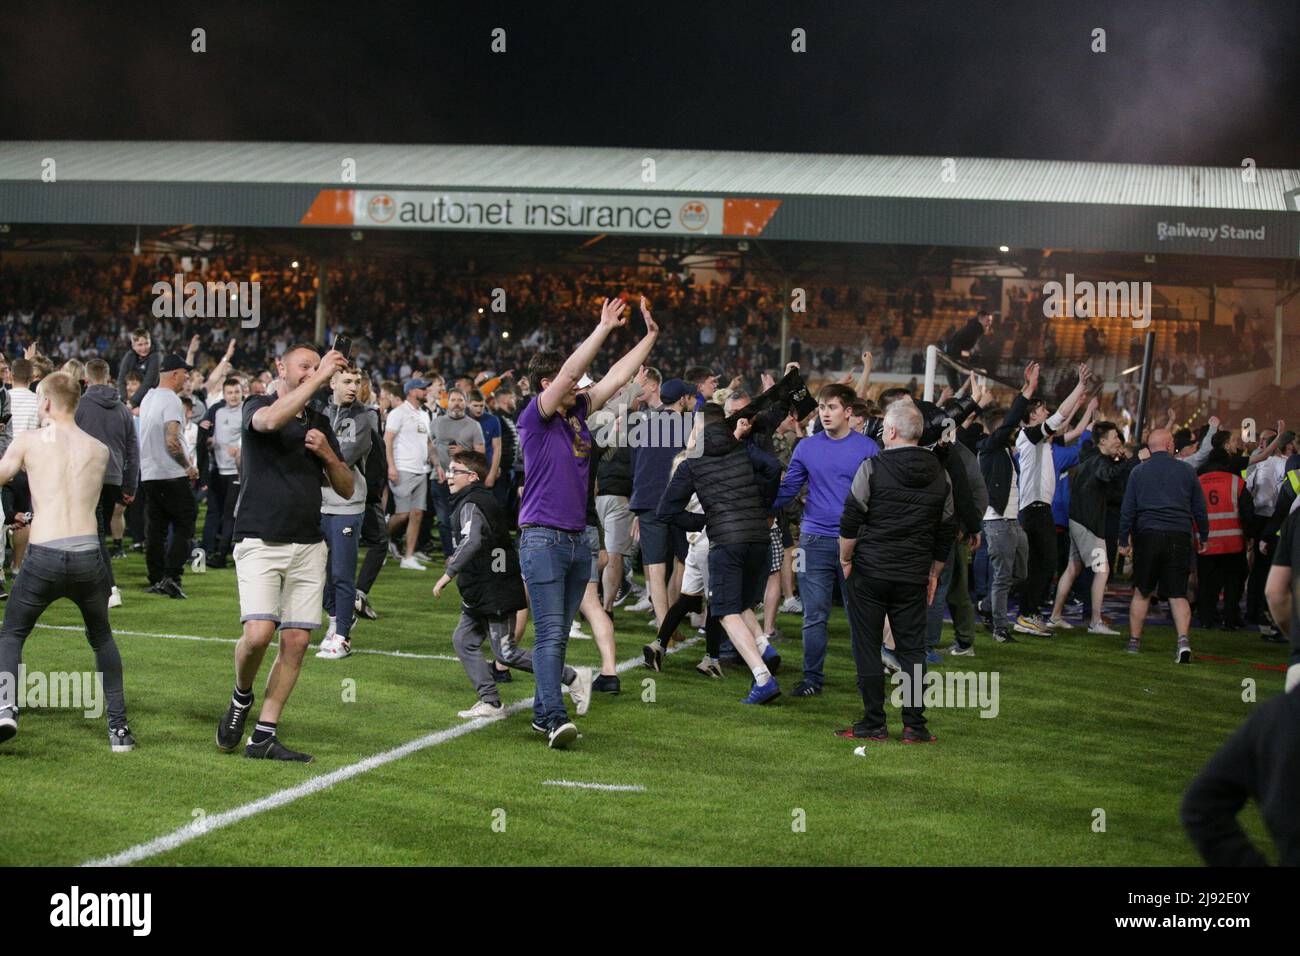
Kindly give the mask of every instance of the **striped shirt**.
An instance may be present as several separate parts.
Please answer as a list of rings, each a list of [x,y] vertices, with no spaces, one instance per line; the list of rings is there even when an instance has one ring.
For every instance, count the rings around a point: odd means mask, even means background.
[[[38,428],[37,413],[37,395],[29,388],[16,386],[10,391],[11,414],[10,431],[15,437],[25,431]]]

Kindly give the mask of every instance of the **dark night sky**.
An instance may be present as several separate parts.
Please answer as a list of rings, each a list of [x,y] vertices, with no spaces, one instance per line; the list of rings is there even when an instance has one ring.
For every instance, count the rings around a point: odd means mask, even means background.
[[[806,5],[720,2],[501,3],[320,3],[272,2],[72,3],[61,0],[6,0],[0,10],[0,139],[162,139],[560,144],[1044,158],[1237,166],[1248,155],[1261,166],[1300,167],[1300,3],[1245,0],[1103,2],[820,2]],[[489,32],[498,25],[507,30],[507,54],[491,54]],[[207,29],[208,53],[190,53],[190,29]],[[1090,52],[1092,28],[1106,28],[1108,53]],[[792,28],[807,30],[808,53],[790,52]]]

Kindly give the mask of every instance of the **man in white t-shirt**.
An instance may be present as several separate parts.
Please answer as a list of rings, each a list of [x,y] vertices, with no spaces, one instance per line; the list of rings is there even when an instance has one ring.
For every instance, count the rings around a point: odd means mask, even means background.
[[[197,512],[192,483],[198,474],[196,465],[186,448],[185,431],[186,417],[179,395],[190,368],[181,356],[167,355],[162,359],[158,387],[150,390],[141,403],[139,416],[141,488],[146,500],[146,557],[149,579],[148,592],[182,599],[186,597],[180,584],[194,531]]]
[[[390,538],[396,542],[397,530],[406,524],[405,547],[400,565],[401,569],[422,571],[426,568],[414,556],[422,518],[427,509],[428,477],[430,469],[430,425],[428,415],[421,406],[429,383],[421,379],[411,379],[404,384],[404,402],[389,412],[385,428],[384,439],[387,453],[389,485],[394,504],[394,514],[387,524]]]

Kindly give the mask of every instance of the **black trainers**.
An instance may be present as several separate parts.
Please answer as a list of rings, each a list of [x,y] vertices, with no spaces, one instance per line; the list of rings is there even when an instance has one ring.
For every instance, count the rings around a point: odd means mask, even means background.
[[[354,609],[359,616],[369,620],[375,620],[379,617],[371,605],[365,592],[357,591],[354,603]]]
[[[13,707],[0,709],[0,742],[4,742],[14,737],[17,731],[17,709]]]
[[[215,555],[207,560],[206,565],[207,569],[226,569],[228,565],[226,558],[221,555]]]
[[[136,742],[128,726],[123,725],[109,729],[109,741],[112,752],[129,752],[135,749]]]
[[[223,716],[218,725],[216,733],[216,745],[223,752],[232,752],[238,745],[241,739],[248,714],[251,709],[252,703],[245,707],[240,707],[232,700],[230,706]]]
[[[156,594],[162,594],[162,580],[143,586],[142,589],[145,593]]]
[[[655,641],[643,646],[643,655],[646,666],[652,670],[659,672],[662,670],[662,665],[664,654],[663,648],[657,639]]]
[[[822,692],[822,688],[806,680],[799,681],[791,692],[791,696],[806,698],[820,695]]]
[[[993,635],[996,642],[1001,643],[1020,643],[1006,628],[1001,630],[994,630]]]
[[[616,675],[607,675],[599,674],[593,681],[592,689],[596,692],[602,692],[617,695],[621,693],[621,685],[620,678]]]
[[[159,582],[159,588],[157,593],[165,595],[173,599],[187,599],[187,596],[176,579],[168,577]]]
[[[265,759],[309,763],[314,761],[314,757],[308,754],[296,752],[282,745],[276,736],[272,736],[259,743],[253,743],[251,737],[245,748],[245,757],[256,759]]]
[[[490,667],[492,674],[495,683],[510,683],[513,679],[511,672],[509,668],[503,669],[496,667],[494,662]]]
[[[126,557],[126,553],[120,546],[110,551],[109,554],[110,559],[115,560],[121,559]]]
[[[879,742],[884,742],[890,740],[886,726],[872,727],[860,722],[848,727],[834,731],[837,737],[855,739],[862,739]]]

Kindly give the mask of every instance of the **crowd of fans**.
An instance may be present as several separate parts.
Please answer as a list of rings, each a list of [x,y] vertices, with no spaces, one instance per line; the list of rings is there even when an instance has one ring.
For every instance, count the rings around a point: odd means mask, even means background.
[[[243,263],[263,283],[266,320],[255,329],[192,334],[184,356],[174,346],[193,325],[166,319],[128,330],[158,269],[122,260],[73,280],[74,266],[0,273],[10,317],[4,335],[23,349],[4,369],[4,440],[38,426],[32,394],[57,368],[97,398],[94,422],[135,421],[102,440],[118,447],[99,511],[105,561],[123,552],[126,533],[148,556],[149,592],[177,600],[191,547],[216,567],[241,563],[241,603],[250,563],[278,560],[241,526],[241,481],[275,486],[276,439],[249,464],[250,411],[286,428],[279,397],[308,417],[300,428],[323,470],[305,470],[284,509],[321,497],[300,524],[322,555],[317,571],[288,570],[276,580],[309,582],[292,596],[304,649],[323,602],[330,620],[318,657],[349,657],[356,618],[378,618],[368,593],[390,553],[400,574],[443,565],[435,596],[457,578],[465,608],[454,640],[479,699],[462,717],[504,717],[496,687],[513,669],[537,672],[534,728],[562,747],[578,736],[559,696],[563,686],[582,716],[598,692],[618,693],[613,607],[652,613],[657,635],[642,651],[657,671],[690,614],[705,634],[707,651],[696,670],[713,679],[736,667],[754,678],[743,703],[764,704],[780,694],[779,612],[802,614],[802,674],[788,694],[797,700],[822,694],[828,623],[838,594],[846,607],[864,713],[841,737],[885,741],[884,674],[907,674],[919,691],[902,709],[904,743],[934,743],[919,693],[926,667],[975,653],[977,620],[997,643],[1060,638],[1078,626],[1097,636],[1119,636],[1104,601],[1123,559],[1133,559],[1127,650],[1138,654],[1150,603],[1166,600],[1176,627],[1175,661],[1190,663],[1193,610],[1201,628],[1257,627],[1263,640],[1287,644],[1300,456],[1285,422],[1253,434],[1212,417],[1197,429],[1178,428],[1171,410],[1139,442],[1132,440],[1131,389],[1114,392],[1119,418],[1103,419],[1103,384],[1087,363],[1048,372],[1030,360],[1018,391],[1000,396],[975,374],[954,377],[935,404],[921,401],[914,387],[872,383],[875,355],[863,350],[858,368],[809,395],[798,360],[775,371],[772,292],[665,282],[661,307],[639,300],[646,334],[636,335],[628,301],[605,290],[637,283],[637,275],[518,275],[502,285],[510,310],[494,313],[487,284],[412,270],[345,269],[333,283],[335,334],[348,330],[350,355],[293,343],[310,329],[313,289],[298,270]],[[564,666],[564,641],[582,613],[603,657],[600,674]],[[4,513],[13,532],[12,571],[20,571],[30,507],[20,488],[5,487]],[[984,312],[955,332],[948,346],[969,359],[999,320]],[[236,688],[217,740],[237,743],[251,700],[251,678]],[[274,719],[261,721],[247,755],[309,760],[277,743]],[[531,612],[538,629],[532,657],[518,648]],[[267,641],[266,613],[249,613],[245,624]],[[939,648],[945,608],[954,619],[954,641]],[[260,521],[285,520],[259,495]],[[1289,684],[1300,681],[1300,651],[1293,646]],[[647,421],[658,442],[630,439]],[[217,261],[212,275],[244,274]],[[220,358],[196,369],[205,348]],[[595,333],[580,316],[602,315]]]

